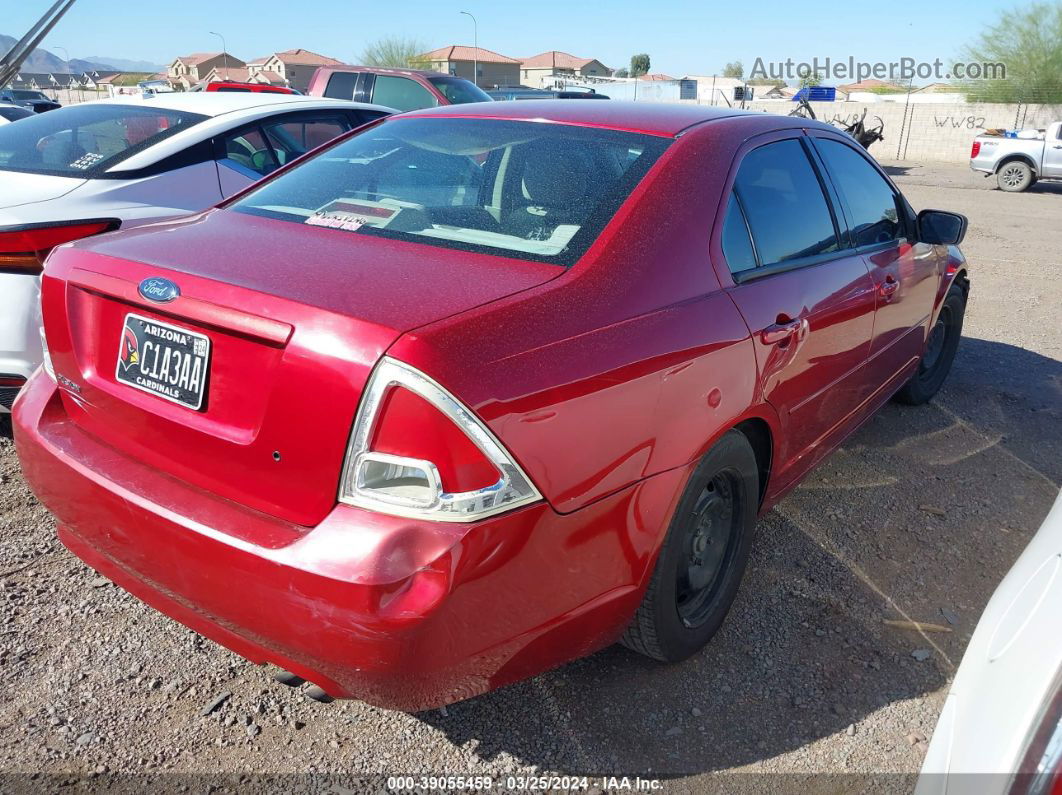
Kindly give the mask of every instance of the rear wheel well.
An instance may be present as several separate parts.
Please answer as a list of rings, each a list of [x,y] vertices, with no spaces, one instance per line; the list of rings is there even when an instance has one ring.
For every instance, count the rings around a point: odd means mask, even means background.
[[[1006,164],[1016,161],[1020,161],[1029,166],[1035,176],[1038,176],[1036,164],[1031,159],[1026,156],[1017,154],[1007,156],[1000,160],[995,169],[995,173],[998,173]]]
[[[758,418],[751,418],[738,424],[735,428],[745,436],[753,450],[756,459],[759,478],[759,501],[761,505],[765,495],[771,468],[773,453],[773,440],[768,422]]]

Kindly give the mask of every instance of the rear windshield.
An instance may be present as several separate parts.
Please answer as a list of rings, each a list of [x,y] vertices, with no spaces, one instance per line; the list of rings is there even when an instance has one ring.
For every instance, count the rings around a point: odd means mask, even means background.
[[[492,97],[470,81],[458,78],[443,76],[429,76],[428,81],[452,104],[460,104],[492,101]]]
[[[669,143],[667,139],[642,134],[527,121],[439,118],[396,118],[344,140],[230,205],[236,211],[363,235],[379,236],[570,266],[584,252]]]
[[[92,177],[112,167],[126,158],[173,134],[204,120],[208,116],[159,108],[139,107],[115,104],[85,103],[40,114],[0,128],[0,170],[67,176]]]
[[[25,90],[11,90],[9,93],[15,100],[37,100],[48,99],[41,91]]]

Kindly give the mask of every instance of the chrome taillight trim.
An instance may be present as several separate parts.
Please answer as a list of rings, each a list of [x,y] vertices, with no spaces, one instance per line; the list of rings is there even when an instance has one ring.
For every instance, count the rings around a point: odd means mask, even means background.
[[[371,374],[362,396],[347,449],[338,498],[340,502],[373,511],[402,517],[450,522],[473,522],[541,500],[542,496],[530,479],[486,425],[440,384],[414,367],[389,357],[383,357]],[[389,456],[393,463],[404,461],[428,471],[437,486],[435,497],[430,506],[414,506],[368,493],[359,487],[357,478],[360,465],[365,460],[380,460],[381,454],[368,450],[373,431],[385,393],[393,386],[401,386],[422,397],[457,425],[501,473],[500,479],[492,485],[471,492],[447,493],[442,491],[436,468],[431,462]]]

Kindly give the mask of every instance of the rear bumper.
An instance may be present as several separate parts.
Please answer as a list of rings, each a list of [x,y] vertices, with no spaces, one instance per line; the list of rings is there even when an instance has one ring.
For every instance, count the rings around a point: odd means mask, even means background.
[[[41,360],[39,279],[35,276],[22,274],[0,273],[0,376],[9,375],[27,377],[37,368]],[[0,388],[0,414],[8,411],[16,393],[14,389]]]
[[[460,700],[540,672],[610,644],[619,636],[640,600],[646,573],[688,471],[679,469],[648,479],[570,515],[559,515],[543,502],[471,525],[410,521],[340,505],[314,529],[295,526],[207,494],[118,454],[78,428],[66,414],[55,383],[39,372],[27,385],[14,410],[16,444],[28,483],[58,519],[60,538],[78,557],[153,607],[256,663],[271,662],[318,684],[333,696],[358,698],[385,707],[414,711]]]

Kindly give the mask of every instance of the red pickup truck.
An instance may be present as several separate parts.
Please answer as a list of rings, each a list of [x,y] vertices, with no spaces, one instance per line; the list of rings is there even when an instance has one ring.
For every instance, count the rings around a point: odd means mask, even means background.
[[[405,111],[446,105],[494,101],[487,93],[468,80],[432,71],[358,66],[319,67],[311,79],[307,92],[311,96],[327,97],[373,103]]]

